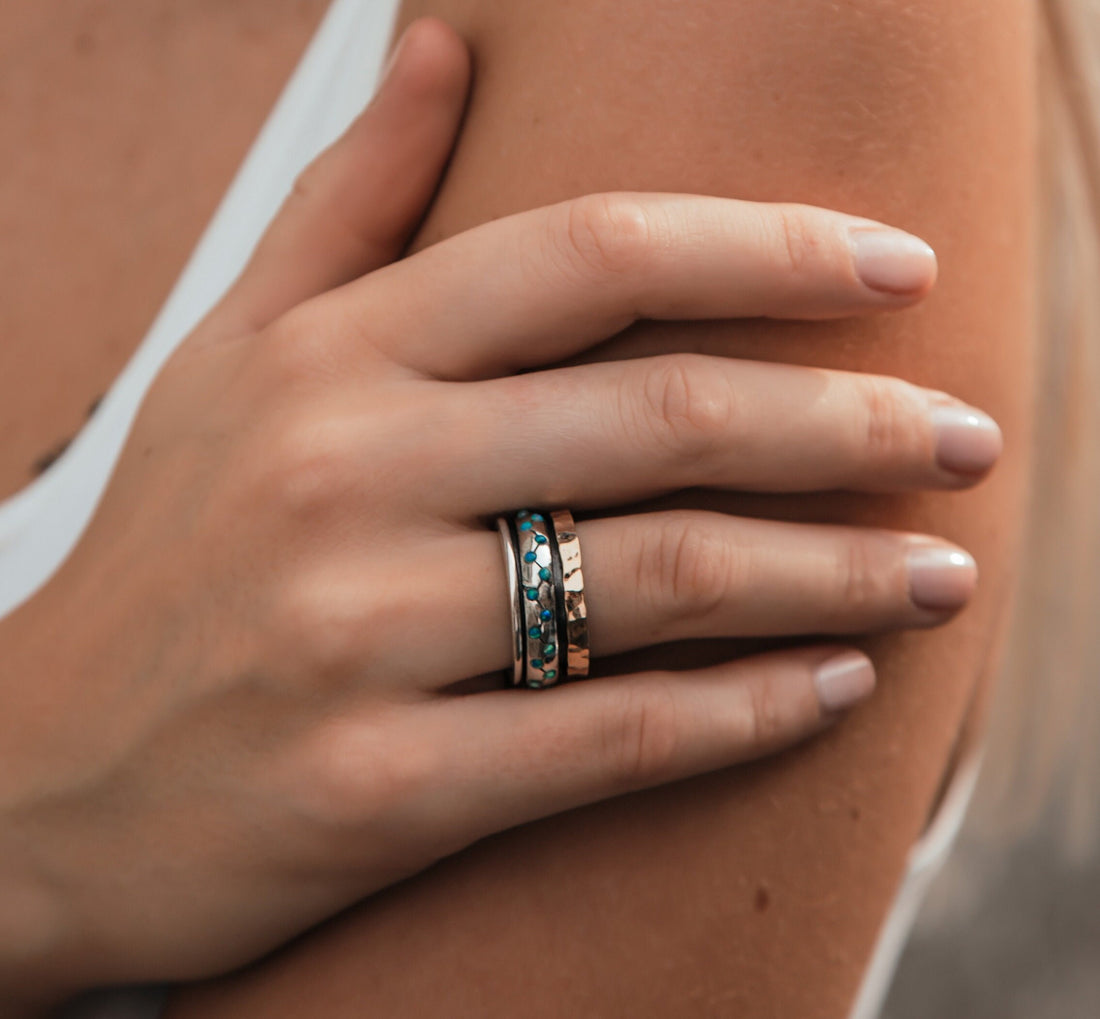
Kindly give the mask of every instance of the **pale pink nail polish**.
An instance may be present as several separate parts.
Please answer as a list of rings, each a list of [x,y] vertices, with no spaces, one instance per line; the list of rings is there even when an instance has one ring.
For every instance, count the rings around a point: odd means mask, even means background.
[[[873,692],[875,685],[875,673],[870,658],[857,651],[846,651],[826,660],[818,667],[814,677],[817,694],[822,707],[827,711],[835,712],[844,710],[865,699]]]
[[[951,611],[961,608],[970,598],[977,582],[977,569],[973,558],[967,553],[955,547],[918,544],[911,549],[907,560],[911,601],[918,607],[934,611]]]
[[[931,415],[936,437],[936,458],[939,465],[946,470],[963,474],[980,474],[989,470],[1000,456],[1003,449],[1003,436],[994,419],[970,406],[934,406]]]
[[[856,271],[863,284],[874,290],[899,295],[907,295],[925,290],[935,282],[937,270],[936,256],[932,248],[924,241],[910,234],[886,228],[855,228],[850,231],[850,241]]]

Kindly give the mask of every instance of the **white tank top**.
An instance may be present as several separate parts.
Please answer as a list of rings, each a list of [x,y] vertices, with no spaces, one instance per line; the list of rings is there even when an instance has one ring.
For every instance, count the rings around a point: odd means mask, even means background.
[[[302,168],[340,134],[371,97],[380,72],[397,8],[397,0],[335,0],[151,328],[87,424],[53,466],[21,492],[0,503],[0,616],[6,615],[44,584],[73,549],[95,510],[146,390],[162,364],[235,279]],[[850,1019],[873,1019],[879,1013],[895,968],[925,892],[953,844],[978,774],[975,754],[957,772],[934,820],[911,854],[910,867],[884,925]],[[155,991],[108,993],[83,1004],[71,1019],[151,1019],[158,1014],[161,995]]]

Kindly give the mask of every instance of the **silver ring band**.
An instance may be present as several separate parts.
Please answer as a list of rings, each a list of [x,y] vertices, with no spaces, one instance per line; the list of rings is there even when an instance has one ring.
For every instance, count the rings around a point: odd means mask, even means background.
[[[501,539],[508,585],[511,596],[511,614],[513,637],[512,645],[513,664],[511,681],[512,685],[520,685],[523,681],[524,663],[523,616],[519,602],[519,579],[515,540],[511,532],[511,524],[505,516],[497,517],[497,526]]]

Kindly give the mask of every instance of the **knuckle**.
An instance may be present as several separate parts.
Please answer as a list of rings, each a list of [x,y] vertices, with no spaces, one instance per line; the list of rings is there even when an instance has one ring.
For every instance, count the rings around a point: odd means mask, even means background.
[[[672,679],[648,677],[625,683],[607,712],[603,713],[602,749],[608,772],[614,784],[625,791],[659,783],[672,776],[682,741],[682,720]]]
[[[315,380],[327,381],[339,376],[341,367],[340,346],[332,323],[313,313],[308,304],[303,304],[284,315],[255,339],[253,348],[263,378],[275,392],[282,392],[289,386]]]
[[[861,436],[865,456],[872,462],[896,461],[900,455],[909,452],[916,435],[912,388],[906,383],[874,377],[858,379],[863,414]]]
[[[255,494],[263,505],[296,522],[309,522],[332,509],[353,485],[352,456],[343,422],[306,416],[265,432],[260,439],[261,448],[257,457]]]
[[[648,575],[648,583],[639,585],[640,590],[650,589],[652,601],[661,606],[663,615],[674,622],[686,619],[698,620],[712,617],[727,600],[732,571],[731,549],[705,521],[704,515],[687,511],[674,511],[664,514],[656,526],[648,548],[643,540],[641,552],[642,568]]]
[[[438,749],[431,740],[405,739],[395,746],[395,739],[378,724],[340,722],[327,727],[316,745],[313,765],[310,769],[309,796],[313,815],[327,828],[345,831],[360,831],[365,827],[386,833],[391,845],[399,836],[394,820],[412,805],[422,801],[424,793],[437,781],[441,772]]]
[[[882,564],[873,547],[874,542],[861,536],[845,541],[837,554],[835,588],[841,598],[838,605],[843,615],[863,617],[884,604],[890,598],[890,582],[893,578],[893,571],[882,569]]]
[[[779,206],[776,210],[775,228],[778,234],[778,248],[785,267],[791,274],[799,275],[811,266],[819,256],[821,243],[820,239],[812,227],[805,211],[800,206]]]
[[[564,251],[568,263],[579,269],[583,277],[599,280],[638,272],[645,266],[650,250],[652,230],[648,212],[641,202],[624,194],[616,193],[603,193],[583,196],[563,204],[560,216],[550,219],[556,247]]]
[[[368,636],[374,629],[366,623],[371,614],[369,607],[357,599],[353,602],[334,590],[333,585],[314,582],[313,578],[298,578],[285,583],[275,599],[271,628],[281,667],[300,677],[315,689],[338,690],[369,673],[371,652]]]
[[[698,466],[697,462],[719,453],[728,446],[735,422],[736,410],[733,393],[724,375],[714,371],[709,359],[698,354],[674,354],[648,359],[652,362],[644,367],[641,387],[643,416],[648,425],[650,436],[660,448],[670,452],[678,464]]]
[[[783,706],[781,689],[783,685],[760,682],[752,682],[746,689],[748,717],[747,721],[748,735],[747,739],[749,747],[766,747],[775,743],[783,735],[787,714]]]

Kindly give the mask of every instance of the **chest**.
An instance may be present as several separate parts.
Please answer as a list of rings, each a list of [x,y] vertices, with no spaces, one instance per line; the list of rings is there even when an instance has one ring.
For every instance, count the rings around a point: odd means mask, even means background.
[[[22,487],[82,424],[90,408],[136,347],[324,11],[325,0],[10,0],[0,9],[0,499]]]

